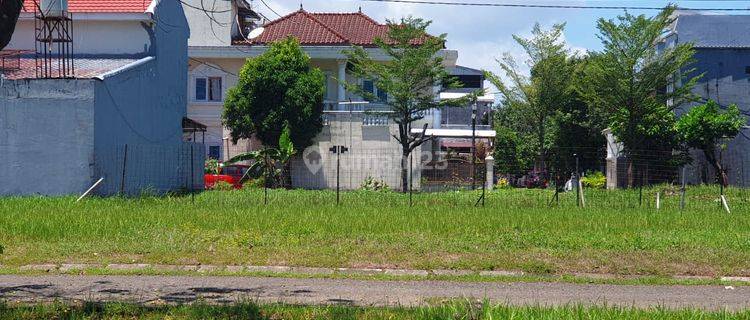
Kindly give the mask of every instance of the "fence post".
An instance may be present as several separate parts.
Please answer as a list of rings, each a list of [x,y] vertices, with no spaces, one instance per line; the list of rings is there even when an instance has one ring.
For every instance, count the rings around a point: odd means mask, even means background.
[[[685,206],[686,190],[686,166],[683,166],[682,171],[682,180],[681,195],[680,206],[680,210],[684,210]]]
[[[576,157],[576,173],[575,177],[576,179],[575,183],[576,193],[576,206],[581,206],[581,175],[578,171],[578,154],[574,152],[573,156]]]
[[[125,186],[127,162],[128,149],[128,145],[126,143],[124,146],[124,150],[123,163],[121,177],[120,194],[122,197],[125,193]]]
[[[485,158],[486,168],[485,176],[486,178],[486,189],[490,191],[492,191],[494,186],[494,158],[490,155],[489,155]]]
[[[195,174],[194,169],[195,171],[194,162],[194,146],[195,146],[192,142],[190,145],[189,143],[190,149],[190,168],[189,172],[190,176],[190,187],[191,199],[191,203],[194,204],[195,197],[194,196],[195,192],[194,191],[194,180]]]
[[[412,207],[413,205],[413,190],[412,184],[413,176],[413,172],[412,168],[413,164],[413,153],[410,153],[409,158],[409,206]]]

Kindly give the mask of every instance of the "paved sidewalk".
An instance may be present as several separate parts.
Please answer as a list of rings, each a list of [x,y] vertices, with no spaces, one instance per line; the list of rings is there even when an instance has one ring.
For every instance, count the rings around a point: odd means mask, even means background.
[[[241,301],[279,302],[311,304],[396,305],[419,305],[428,300],[443,298],[465,298],[488,299],[493,302],[520,305],[560,305],[574,303],[644,307],[661,306],[672,308],[693,307],[713,310],[722,309],[738,310],[750,307],[750,287],[698,286],[650,286],[594,285],[559,283],[481,283],[434,281],[370,281],[343,279],[297,279],[241,277],[137,276],[80,276],[66,275],[18,276],[2,275],[0,279],[0,299],[12,302],[47,302],[55,300],[122,301],[153,304],[203,301],[209,303],[231,303]]]

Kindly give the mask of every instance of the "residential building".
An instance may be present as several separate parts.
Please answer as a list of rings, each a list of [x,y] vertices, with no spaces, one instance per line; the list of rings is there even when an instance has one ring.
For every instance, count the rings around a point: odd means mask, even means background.
[[[691,43],[695,51],[694,62],[685,69],[695,69],[688,77],[702,75],[692,92],[699,97],[699,101],[679,106],[675,111],[678,117],[687,112],[696,105],[704,103],[709,100],[713,100],[725,107],[735,103],[744,115],[750,116],[750,15],[717,15],[678,11],[675,15],[675,20],[656,48],[661,51],[684,43]],[[722,151],[721,159],[728,172],[730,184],[744,186],[750,185],[750,127],[745,126],[737,137],[726,142],[727,148]],[[605,130],[608,142],[607,170],[608,188],[613,188],[625,185],[626,160],[621,156],[622,146],[609,131]],[[690,184],[713,182],[716,175],[713,168],[709,165],[701,152],[694,150],[690,152],[693,162],[685,168],[685,181]],[[675,176],[683,174],[675,171]],[[679,82],[673,85],[681,86]]]
[[[246,59],[264,53],[271,43],[292,36],[299,40],[303,50],[310,56],[312,65],[322,70],[326,76],[326,91],[324,111],[324,128],[315,140],[315,144],[293,163],[293,186],[307,188],[330,188],[335,186],[336,155],[329,151],[335,146],[346,146],[349,152],[341,155],[340,184],[345,189],[358,188],[361,182],[369,176],[386,181],[391,186],[400,186],[400,146],[392,136],[398,132],[397,126],[385,116],[366,113],[365,110],[384,109],[383,101],[389,98],[371,83],[352,76],[347,68],[347,58],[343,51],[360,45],[377,61],[387,61],[387,56],[375,44],[374,39],[387,35],[388,27],[361,12],[341,13],[312,13],[301,9],[274,20],[266,19],[257,13],[243,0],[228,1],[214,11],[221,12],[210,19],[194,7],[200,7],[200,0],[186,1],[185,8],[192,31],[200,29],[205,31],[193,33],[189,41],[189,54],[190,58],[188,114],[190,118],[207,125],[208,156],[226,160],[239,153],[261,148],[260,143],[254,140],[231,143],[229,133],[221,124],[221,115],[226,91],[236,84],[239,71]],[[364,100],[347,90],[341,81],[362,84],[380,98],[365,104],[350,103]],[[471,72],[473,76],[480,71],[455,67],[457,51],[445,49],[440,52],[446,67],[457,72]],[[439,109],[427,113],[424,119],[414,124],[415,128],[427,123],[430,128],[442,127]],[[418,188],[420,158],[415,158],[412,165],[413,185]],[[434,91],[439,92],[441,86],[436,86]],[[462,91],[451,94],[466,94]]]
[[[84,192],[98,179],[105,178],[95,191],[101,194],[127,193],[136,194],[147,190],[158,192],[202,186],[203,146],[182,143],[182,124],[186,114],[187,49],[188,27],[180,2],[131,0],[111,1],[69,0],[66,16],[72,16],[72,39],[67,39],[73,48],[65,57],[47,64],[38,51],[34,1],[27,0],[12,40],[2,58],[2,79],[0,83],[0,150],[4,164],[0,170],[0,180],[10,182],[0,185],[0,195],[23,195],[34,194],[57,195]],[[58,61],[67,61],[70,67],[63,72]],[[40,75],[40,64],[52,71]]]
[[[694,105],[712,100],[725,107],[735,103],[745,116],[750,116],[750,15],[713,15],[678,12],[676,20],[662,45],[667,47],[682,43],[692,43],[695,50],[695,63],[687,67],[696,69],[690,76],[703,75],[692,92],[700,97],[700,102],[680,106],[676,111],[678,116],[686,112]],[[746,126],[739,136],[727,142],[727,149],[722,152],[722,160],[729,173],[730,184],[746,186],[750,183],[750,131]],[[694,162],[686,171],[688,183],[698,183],[712,180],[715,175],[713,168],[707,164],[702,152],[691,152]]]

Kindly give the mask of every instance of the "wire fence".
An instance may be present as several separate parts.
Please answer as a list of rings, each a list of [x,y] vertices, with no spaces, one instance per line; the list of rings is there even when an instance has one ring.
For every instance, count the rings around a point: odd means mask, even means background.
[[[492,201],[510,203],[512,196],[503,197],[503,191],[511,189],[533,189],[538,191],[530,194],[534,204],[523,202],[524,206],[592,206],[612,208],[653,208],[664,206],[690,207],[701,200],[721,201],[721,195],[744,207],[750,200],[750,189],[745,188],[748,176],[745,170],[750,165],[740,152],[722,154],[720,165],[726,170],[731,186],[724,188],[712,164],[699,154],[690,154],[691,160],[683,154],[666,150],[640,150],[636,152],[608,154],[604,146],[555,148],[522,164],[518,157],[510,157],[477,148],[474,154],[469,150],[439,149],[426,145],[404,158],[398,144],[388,148],[370,147],[365,144],[345,146],[330,142],[317,144],[305,150],[292,159],[286,172],[288,179],[287,189],[330,190],[322,193],[332,203],[350,203],[364,199],[347,193],[358,190],[388,190],[405,193],[403,200],[414,206],[416,202],[432,202],[452,197],[448,191],[465,190],[475,192],[463,205],[483,206]],[[265,185],[251,182],[257,177],[250,177],[246,182],[258,189]],[[272,190],[271,194],[283,200],[283,190]]]
[[[166,145],[125,144],[105,147],[97,149],[94,168],[94,180],[104,178],[95,190],[98,195],[116,195],[137,196],[147,194],[186,193],[204,189],[204,174],[205,148],[203,144],[195,143],[183,143]]]
[[[262,177],[248,172],[249,163],[240,164],[236,167],[227,166],[221,174],[230,178],[235,189],[243,189],[252,194],[253,190],[264,189],[257,205],[269,204],[269,194],[283,206],[284,189],[320,190],[320,197],[333,204],[350,204],[354,201],[367,202],[361,193],[351,191],[386,191],[395,196],[400,192],[404,193],[402,200],[410,205],[456,201],[455,190],[465,190],[464,199],[460,201],[464,206],[507,205],[550,207],[563,206],[621,208],[658,208],[664,206],[685,209],[707,201],[722,206],[722,200],[744,209],[750,202],[750,190],[747,185],[750,158],[739,152],[723,152],[715,163],[695,152],[688,155],[662,150],[640,150],[636,152],[608,153],[603,146],[556,148],[527,160],[482,148],[454,150],[427,145],[415,149],[408,157],[404,157],[399,146],[394,144],[389,147],[371,146],[365,143],[347,146],[331,141],[317,144],[298,153],[285,168],[278,168],[283,177],[282,188],[266,183]],[[206,189],[210,176],[203,173],[206,156],[205,145],[197,143],[184,143],[176,145],[131,145],[113,146],[97,150],[94,168],[94,179],[105,178],[95,192],[101,195],[118,195],[136,196],[172,193],[191,194]],[[218,206],[231,204],[238,194],[228,194],[223,197],[213,198]],[[724,187],[717,166],[725,170],[730,186]],[[517,198],[510,189],[537,190]]]

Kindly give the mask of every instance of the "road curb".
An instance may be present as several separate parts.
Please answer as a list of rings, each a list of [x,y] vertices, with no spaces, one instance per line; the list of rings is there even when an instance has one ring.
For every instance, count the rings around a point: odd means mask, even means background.
[[[403,269],[355,268],[333,268],[311,267],[236,265],[174,265],[152,264],[81,264],[65,263],[63,264],[33,264],[20,266],[15,269],[24,272],[69,273],[95,269],[100,270],[107,270],[119,272],[144,272],[148,271],[167,272],[195,272],[200,274],[215,273],[227,273],[231,274],[252,273],[287,274],[295,274],[312,276],[343,275],[375,276],[379,275],[423,277],[436,276],[474,276],[490,278],[497,278],[501,277],[510,278],[536,275],[526,273],[522,271],[494,270],[459,270],[443,269],[425,270]],[[738,276],[726,276],[720,277],[685,275],[674,275],[666,278],[684,281],[703,281],[718,280],[726,282],[743,282],[750,283],[750,277]],[[572,273],[567,275],[582,279],[611,280],[634,279],[645,278],[650,276],[585,273]],[[564,275],[537,275],[540,276],[564,276]],[[12,271],[14,267],[4,266]]]

